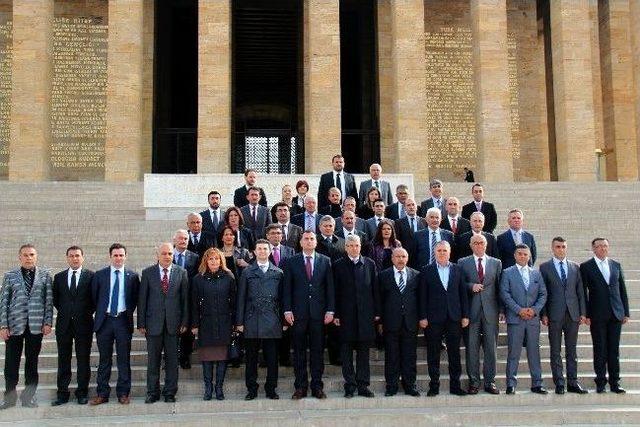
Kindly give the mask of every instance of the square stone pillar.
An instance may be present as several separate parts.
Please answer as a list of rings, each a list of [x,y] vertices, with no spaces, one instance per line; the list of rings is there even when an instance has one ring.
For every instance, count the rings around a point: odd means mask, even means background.
[[[470,9],[473,46],[473,67],[475,83],[474,88],[476,103],[476,135],[478,155],[478,169],[476,177],[480,180],[489,182],[506,181],[513,181],[513,170],[512,147],[510,128],[510,99],[508,68],[507,13],[506,0],[472,0]]]
[[[634,100],[635,106],[636,143],[636,145],[639,167],[638,171],[640,176],[640,1],[630,1],[630,24],[632,44],[633,69],[635,92]]]
[[[429,179],[428,137],[426,123],[426,80],[424,30],[424,0],[386,0],[380,2],[378,12],[379,50],[380,95],[381,157],[383,168],[392,173],[412,173],[418,186],[424,185]]]
[[[108,36],[107,83],[106,137],[105,150],[105,180],[120,182],[141,180],[142,174],[143,130],[143,63],[144,51],[143,47],[144,31],[144,0],[110,0],[108,6],[109,21]]]
[[[232,77],[231,60],[232,56],[231,35],[232,12],[230,0],[199,0],[198,5],[198,116],[197,139],[197,173],[229,173],[231,163]]]
[[[52,67],[54,0],[13,1],[13,45],[11,111],[11,131],[9,151],[9,179],[16,181],[43,181],[49,179],[49,157],[51,140],[50,123],[50,107]]]
[[[591,40],[591,27],[589,19],[589,0],[552,0],[550,4],[551,38],[552,50],[556,143],[558,179],[569,181],[594,181],[596,177],[596,170],[593,83],[590,38]]]
[[[304,0],[304,61],[303,65],[304,107],[305,169],[307,173],[319,173],[330,169],[332,156],[341,152],[341,100],[340,77],[340,13],[339,0]]]

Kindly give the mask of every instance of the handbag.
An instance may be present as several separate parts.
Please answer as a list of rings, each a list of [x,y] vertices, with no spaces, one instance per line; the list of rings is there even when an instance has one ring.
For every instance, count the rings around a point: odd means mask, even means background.
[[[228,359],[231,360],[241,359],[244,355],[243,334],[239,332],[235,331],[231,335],[231,339],[228,350]]]

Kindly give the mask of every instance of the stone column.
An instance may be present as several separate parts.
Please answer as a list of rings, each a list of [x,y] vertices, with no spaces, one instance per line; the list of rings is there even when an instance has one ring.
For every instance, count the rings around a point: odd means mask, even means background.
[[[470,9],[473,46],[473,66],[475,83],[474,88],[476,103],[476,136],[478,151],[478,178],[484,181],[513,181],[513,170],[512,147],[510,131],[510,101],[508,67],[507,20],[506,0],[472,0]]]
[[[120,182],[141,180],[142,174],[143,130],[143,74],[144,0],[110,0],[108,6],[109,23],[108,36],[107,85],[106,137],[105,150],[105,180]]]
[[[231,57],[232,53],[231,38],[231,25],[232,13],[230,0],[199,0],[198,9],[198,107],[197,150],[197,173],[229,173],[231,162],[231,120],[232,82]]]
[[[380,110],[381,136],[381,154],[383,165],[389,172],[400,173],[412,173],[417,187],[425,184],[429,180],[428,165],[428,136],[426,130],[426,79],[424,33],[424,0],[409,0],[397,1],[393,0],[384,5],[389,17],[384,19],[388,23],[390,36],[386,38],[387,59],[380,57],[381,78],[385,77],[385,86],[380,85],[381,101],[387,100],[386,108]],[[389,91],[387,97],[382,91]]]
[[[630,1],[630,23],[632,42],[633,69],[635,90],[635,95],[634,99],[635,105],[636,145],[639,167],[638,173],[640,174],[640,2],[636,1]]]
[[[49,179],[49,157],[51,140],[50,123],[50,109],[52,66],[54,2],[50,0],[13,1],[13,38],[11,130],[9,153],[9,179],[16,181],[43,181]]]
[[[630,13],[629,0],[610,0],[599,4],[600,42],[600,54],[602,70],[604,124],[605,147],[612,152],[606,156],[607,170],[607,179],[625,181],[638,179],[638,152],[636,142],[635,107],[633,98],[634,88],[633,61],[631,50]]]
[[[143,35],[143,80],[142,99],[143,103],[142,120],[142,134],[143,142],[141,160],[141,168],[144,174],[152,172],[153,130],[154,88],[154,64],[155,30],[155,0],[144,0]]]
[[[339,0],[304,0],[304,105],[305,169],[307,173],[319,173],[330,169],[332,155],[341,153],[341,101],[340,78],[340,31]]]
[[[592,67],[590,42],[589,0],[555,0],[550,2],[550,10],[552,50],[554,99],[558,179],[568,181],[594,181],[596,177],[595,170],[595,136]]]

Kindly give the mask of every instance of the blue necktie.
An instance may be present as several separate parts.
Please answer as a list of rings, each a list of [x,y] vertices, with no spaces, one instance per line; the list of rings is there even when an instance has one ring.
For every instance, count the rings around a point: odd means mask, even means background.
[[[564,263],[562,260],[559,264],[560,270],[560,274],[563,285],[566,287],[567,283],[567,278],[566,273],[564,267]]]
[[[182,253],[179,253],[178,256],[177,262],[179,266],[184,267],[184,262],[183,264],[184,257]]]
[[[435,248],[437,243],[436,238],[436,233],[432,231],[431,234],[432,235],[430,249],[430,256],[429,263],[431,264],[435,262]]]
[[[118,314],[119,289],[119,276],[120,270],[114,270],[115,276],[114,284],[111,295],[111,306],[109,312],[110,316],[117,316]]]

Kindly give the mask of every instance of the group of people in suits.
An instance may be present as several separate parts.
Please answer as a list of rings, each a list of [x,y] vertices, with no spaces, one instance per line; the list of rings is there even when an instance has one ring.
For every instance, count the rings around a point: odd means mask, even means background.
[[[567,240],[556,236],[551,243],[552,258],[534,269],[537,253],[534,236],[524,229],[524,212],[515,208],[508,213],[508,230],[494,237],[498,217],[492,204],[484,200],[484,187],[476,182],[471,189],[472,201],[462,207],[457,197],[445,197],[442,181],[432,180],[429,197],[418,205],[405,184],[396,186],[395,200],[378,164],[370,166],[371,178],[357,186],[352,175],[344,171],[344,157],[337,155],[332,158],[332,171],[322,174],[317,198],[309,194],[309,183],[297,181],[295,198],[290,185],[283,189],[283,200],[268,208],[264,191],[258,187],[256,170],[246,170],[245,184],[234,192],[234,205],[223,210],[219,191],[208,193],[208,209],[187,215],[187,229],[176,230],[172,240],[156,247],[156,261],[139,275],[126,267],[127,249],[117,242],[109,247],[110,265],[94,273],[83,267],[84,255],[80,246],[70,246],[65,254],[69,267],[53,276],[37,265],[37,249],[28,243],[19,249],[20,267],[5,274],[0,295],[0,338],[6,341],[4,409],[17,404],[18,371],[23,348],[25,356],[25,388],[20,397],[23,406],[36,407],[37,367],[42,338],[52,331],[54,306],[57,311],[58,376],[56,406],[70,400],[71,358],[75,346],[78,376],[75,397],[79,404],[99,405],[109,401],[113,349],[115,344],[118,375],[115,393],[120,404],[129,404],[131,388],[130,354],[135,315],[137,331],[146,337],[148,358],[146,403],[175,402],[180,367],[189,370],[194,343],[202,366],[204,399],[224,399],[224,380],[229,361],[229,347],[236,333],[244,334],[246,400],[258,397],[258,364],[266,365],[265,397],[278,400],[278,366],[294,366],[294,398],[326,398],[323,381],[325,347],[331,363],[342,366],[345,397],[374,395],[370,387],[369,350],[376,340],[385,351],[385,396],[395,396],[401,387],[410,396],[421,395],[416,384],[418,332],[424,329],[429,379],[428,397],[440,393],[440,358],[444,347],[448,356],[449,390],[452,394],[500,393],[495,381],[498,322],[507,322],[508,349],[506,394],[516,393],[518,363],[524,345],[528,354],[532,393],[546,394],[540,360],[540,325],[548,326],[551,366],[556,394],[588,392],[577,379],[577,339],[580,323],[589,325],[593,341],[597,391],[625,392],[620,383],[619,344],[622,325],[629,320],[629,307],[621,264],[608,258],[609,242],[604,237],[592,240],[593,258],[579,265],[567,259]],[[99,354],[96,396],[88,400],[91,344],[95,333]],[[468,387],[462,388],[461,342],[464,346]],[[566,380],[560,351],[564,335],[566,356]],[[480,347],[483,352],[483,372],[480,376]],[[162,366],[166,375],[160,388]]]

